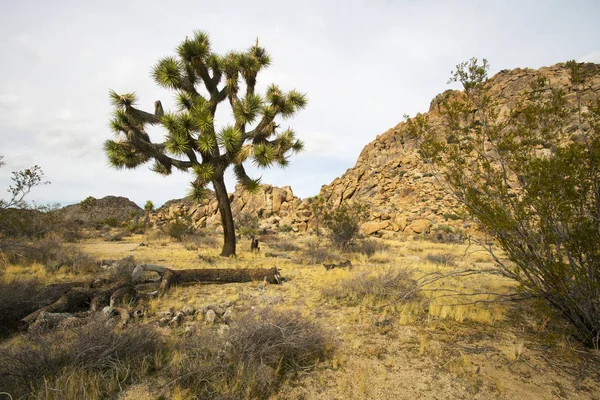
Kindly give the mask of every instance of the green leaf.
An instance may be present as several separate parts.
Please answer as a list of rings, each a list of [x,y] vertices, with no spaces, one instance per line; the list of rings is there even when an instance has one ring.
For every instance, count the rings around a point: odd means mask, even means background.
[[[177,132],[169,134],[165,143],[167,149],[171,154],[176,155],[183,155],[190,151],[190,136],[181,132]]]
[[[189,111],[194,107],[195,103],[194,99],[193,99],[191,94],[185,91],[179,91],[176,95],[176,106],[179,111]]]
[[[205,183],[197,181],[192,182],[189,191],[188,189],[187,197],[193,201],[200,202],[208,197],[209,191],[205,187]]]
[[[151,168],[152,171],[161,175],[166,176],[170,175],[172,171],[170,167],[167,167],[157,161],[156,160],[154,164]]]
[[[288,93],[287,99],[290,102],[294,105],[296,110],[302,109],[306,106],[307,102],[307,98],[306,94],[303,94],[295,90],[293,90]]]
[[[173,133],[177,132],[178,128],[178,119],[176,114],[170,113],[165,113],[160,119],[161,124],[171,133]]]
[[[275,148],[271,145],[267,143],[259,143],[254,146],[254,150],[253,161],[256,166],[263,167],[268,167],[272,165],[276,160],[278,154]]]
[[[259,70],[260,69],[265,68],[271,64],[271,58],[267,51],[262,47],[258,46],[258,41],[257,39],[257,44],[253,46],[249,49],[249,53],[254,57],[255,57],[260,66]]]
[[[253,123],[256,119],[262,107],[262,98],[258,95],[248,95],[243,99],[235,104],[233,108],[234,115],[237,122],[244,125]]]
[[[292,150],[296,153],[298,153],[304,151],[305,145],[303,144],[305,143],[300,140],[296,140],[292,146]]]
[[[124,168],[128,168],[130,169],[135,168],[149,160],[149,157],[137,151],[128,142],[119,142],[108,140],[104,144],[104,149],[109,161],[110,165],[118,169]]]
[[[193,168],[196,175],[200,181],[209,183],[213,178],[215,174],[215,169],[213,164],[205,162],[199,165],[195,165]]]
[[[210,44],[208,34],[205,32],[199,31],[195,31],[194,36],[191,40],[186,37],[186,40],[179,45],[177,49],[178,55],[184,60],[188,62],[192,62],[193,60],[198,59],[204,60],[208,56],[210,52]]]
[[[152,75],[155,80],[160,86],[172,89],[177,89],[181,87],[182,72],[183,66],[180,61],[172,57],[165,57],[154,66],[152,71]]]
[[[178,125],[181,130],[187,133],[196,132],[201,131],[201,123],[189,112],[183,112],[179,114],[178,121]]]
[[[206,155],[211,154],[215,145],[217,144],[217,141],[215,135],[210,133],[202,133],[196,141],[196,147],[201,154]]]
[[[111,99],[111,103],[116,107],[120,109],[123,108],[134,105],[137,101],[137,97],[134,92],[126,93],[121,95],[117,94],[114,90],[110,89],[109,91],[109,95]]]
[[[219,145],[227,151],[228,153],[233,154],[237,152],[240,148],[242,144],[242,133],[237,129],[233,127],[229,126],[222,129],[219,133],[218,137]]]
[[[272,105],[276,106],[280,106],[284,103],[285,99],[283,93],[277,85],[273,84],[271,84],[267,89],[267,93],[266,95],[267,99]]]

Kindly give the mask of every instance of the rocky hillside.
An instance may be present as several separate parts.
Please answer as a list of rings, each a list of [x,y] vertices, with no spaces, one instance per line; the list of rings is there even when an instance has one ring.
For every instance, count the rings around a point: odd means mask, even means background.
[[[441,190],[425,164],[419,159],[414,140],[408,136],[405,122],[401,123],[379,136],[365,147],[358,158],[356,165],[330,184],[323,187],[321,193],[333,207],[345,201],[361,201],[370,205],[371,214],[370,233],[376,230],[394,232],[406,230],[410,233],[419,233],[443,224],[461,226],[468,229],[470,223],[461,221],[457,211],[457,205],[453,199]],[[516,104],[521,93],[538,77],[545,77],[552,86],[568,87],[570,77],[564,63],[548,67],[543,67],[538,70],[530,69],[503,70],[492,78],[492,91],[496,96],[501,114]],[[586,89],[583,95],[584,102],[600,93],[600,65],[590,64],[587,66],[595,73],[591,85]],[[441,127],[442,123],[439,112],[440,96],[437,96],[431,103],[428,113],[429,121],[433,128]],[[568,92],[567,99],[575,104],[577,100],[575,92]]]
[[[142,210],[139,206],[127,198],[118,196],[108,196],[98,199],[95,206],[88,210],[83,210],[79,204],[68,205],[61,210],[65,219],[70,220],[76,220],[84,222],[97,222],[104,221],[108,219],[115,219],[120,222],[124,221],[130,218],[132,214],[141,212]]]
[[[363,149],[355,165],[328,185],[322,187],[320,195],[324,196],[331,207],[335,207],[344,202],[360,201],[369,205],[370,213],[369,221],[363,225],[363,231],[368,234],[393,235],[403,232],[410,234],[427,232],[449,225],[468,230],[472,224],[462,220],[455,201],[439,188],[434,177],[419,158],[414,140],[407,135],[405,122],[401,123],[380,135]],[[257,195],[250,195],[238,187],[231,196],[234,216],[243,211],[254,212],[262,218],[262,228],[273,230],[289,225],[295,232],[303,232],[314,225],[314,219],[306,202],[295,197],[290,187],[279,188],[263,184],[263,192]],[[568,87],[569,73],[563,63],[548,67],[537,69],[520,69],[502,71],[492,78],[492,92],[496,94],[501,113],[514,106],[522,92],[538,77],[546,77],[552,86]],[[171,202],[160,209],[153,218],[160,223],[178,214],[189,214],[197,226],[219,229],[220,222],[215,199],[209,199],[198,206],[181,201]],[[600,88],[600,65],[587,64],[594,73],[591,85],[583,93],[584,101],[598,95]],[[439,113],[440,95],[431,101],[428,113],[430,123],[434,128],[443,124]],[[567,95],[569,101],[576,103],[575,92]]]

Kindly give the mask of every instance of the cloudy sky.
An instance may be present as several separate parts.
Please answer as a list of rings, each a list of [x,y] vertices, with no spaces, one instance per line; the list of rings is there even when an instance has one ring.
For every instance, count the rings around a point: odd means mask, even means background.
[[[288,90],[295,88],[308,94],[309,104],[298,116],[281,124],[293,127],[306,145],[306,152],[292,158],[290,168],[252,171],[266,183],[292,186],[295,193],[303,198],[318,193],[320,188],[353,166],[362,148],[379,134],[401,121],[403,115],[427,110],[431,98],[447,88],[446,82],[454,65],[471,57],[488,58],[493,72],[519,67],[536,68],[571,59],[600,62],[600,1],[420,1],[416,0],[358,1],[92,1],[0,1],[0,154],[5,156],[6,166],[0,170],[0,193],[10,184],[10,172],[39,163],[52,185],[36,189],[29,198],[38,202],[59,202],[64,205],[77,202],[90,195],[99,198],[109,194],[125,196],[142,205],[148,198],[158,205],[171,198],[184,197],[190,177],[180,173],[167,177],[156,176],[145,165],[136,170],[119,171],[108,168],[101,144],[112,135],[107,126],[111,113],[108,95],[109,87],[119,92],[134,91],[139,95],[141,108],[152,109],[154,100],[160,99],[167,108],[173,104],[171,93],[155,86],[148,72],[161,56],[172,54],[177,44],[197,29],[210,32],[214,51],[244,50],[258,38],[272,56],[273,65],[258,78],[262,88],[273,81]],[[235,183],[231,176],[226,181],[231,192]],[[220,121],[226,122],[226,111]]]

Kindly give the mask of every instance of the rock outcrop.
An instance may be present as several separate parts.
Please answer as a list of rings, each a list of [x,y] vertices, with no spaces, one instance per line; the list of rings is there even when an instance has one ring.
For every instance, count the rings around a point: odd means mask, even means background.
[[[402,122],[380,135],[363,149],[355,165],[328,185],[323,186],[319,194],[326,199],[329,208],[334,208],[345,202],[359,202],[369,205],[369,218],[361,227],[365,234],[393,235],[402,232],[409,234],[425,234],[447,225],[463,229],[474,229],[472,222],[463,220],[456,202],[452,197],[441,189],[435,177],[419,157],[415,140],[408,135],[406,123]],[[238,186],[231,196],[234,217],[242,212],[254,213],[261,218],[261,229],[276,230],[287,226],[294,231],[303,232],[312,227],[315,221],[308,204],[295,196],[290,187],[280,188],[263,184],[261,193],[254,195],[246,192]],[[501,71],[491,79],[492,91],[495,95],[501,116],[516,104],[522,92],[538,77],[545,77],[552,86],[568,87],[570,74],[563,63],[538,69],[518,69]],[[156,212],[152,219],[159,224],[180,215],[190,215],[196,226],[220,230],[220,219],[215,198],[210,197],[199,205],[180,200],[167,203]],[[599,94],[600,88],[600,65],[586,64],[593,74],[592,83],[581,93],[584,102]],[[428,113],[429,123],[434,129],[441,128],[443,123],[440,113],[441,94],[432,99]],[[567,91],[567,100],[576,104],[576,93]]]
[[[261,230],[274,231],[287,227],[295,232],[305,232],[313,222],[313,217],[307,204],[294,195],[289,185],[281,188],[269,185],[262,185],[259,193],[251,194],[238,185],[234,193],[230,194],[231,207],[234,218],[245,212],[251,213],[259,217]],[[221,230],[221,223],[216,200],[212,192],[206,199],[199,203],[195,203],[185,199],[173,200],[166,203],[151,216],[150,220],[159,226],[168,221],[181,217],[190,218],[193,225],[198,228],[205,228],[217,231]]]
[[[328,185],[323,186],[320,194],[325,197],[330,206],[335,207],[344,202],[360,201],[369,205],[370,213],[369,221],[363,225],[363,231],[367,234],[403,231],[412,234],[426,233],[442,225],[447,225],[468,228],[472,226],[470,222],[462,220],[455,200],[441,189],[432,173],[418,156],[415,140],[408,135],[406,123],[402,122],[379,136],[365,147],[359,157],[355,166]],[[569,73],[564,62],[550,67],[543,67],[538,70],[530,69],[518,69],[501,71],[492,78],[492,91],[497,99],[500,115],[504,114],[517,103],[521,94],[536,78],[545,77],[551,86],[569,88]],[[600,89],[600,65],[589,64],[585,65],[593,75],[590,85],[582,92],[583,103],[599,95]],[[428,113],[429,122],[434,129],[441,127],[443,122],[440,115],[440,106],[441,94],[432,100]],[[567,90],[567,100],[573,104],[577,103],[576,94]]]

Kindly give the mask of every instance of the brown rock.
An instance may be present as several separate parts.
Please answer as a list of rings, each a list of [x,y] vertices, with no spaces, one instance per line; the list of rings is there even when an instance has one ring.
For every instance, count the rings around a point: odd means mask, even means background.
[[[362,232],[366,235],[369,235],[377,232],[388,227],[390,223],[388,222],[390,221],[373,221],[371,222],[367,222],[363,224],[362,224],[361,228]]]
[[[415,233],[421,234],[422,233],[429,233],[431,227],[431,223],[429,220],[425,219],[419,219],[414,221],[407,227]]]

